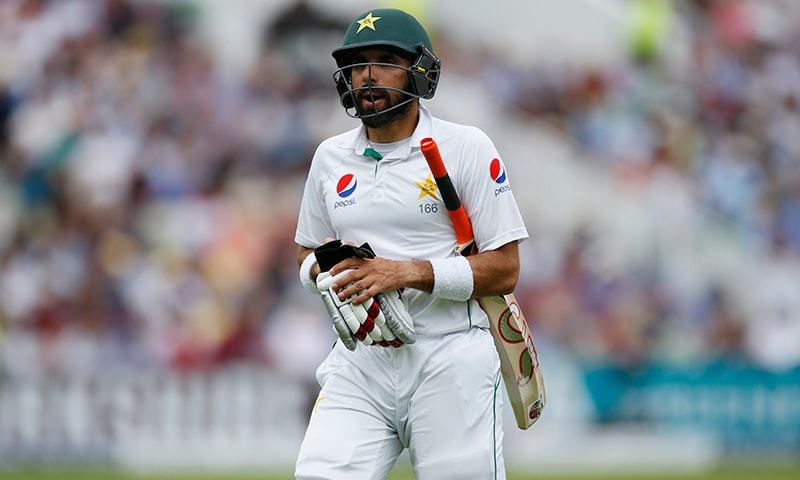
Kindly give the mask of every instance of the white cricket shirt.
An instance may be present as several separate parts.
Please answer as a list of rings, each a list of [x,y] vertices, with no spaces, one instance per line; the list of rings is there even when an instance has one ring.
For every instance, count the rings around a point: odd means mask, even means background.
[[[528,235],[513,195],[506,170],[492,141],[478,128],[456,124],[433,117],[426,108],[420,106],[420,118],[410,142],[379,160],[372,154],[364,125],[326,140],[316,150],[304,189],[295,240],[301,247],[314,248],[324,243],[327,236],[358,244],[368,242],[379,257],[399,260],[445,258],[455,255],[456,239],[454,229],[419,145],[422,138],[431,137],[437,142],[445,165],[470,219],[479,251],[494,250],[512,241],[526,239]],[[402,298],[413,319],[417,335],[439,335],[478,326],[488,327],[487,317],[474,300],[459,302],[441,299],[415,289],[405,289]]]

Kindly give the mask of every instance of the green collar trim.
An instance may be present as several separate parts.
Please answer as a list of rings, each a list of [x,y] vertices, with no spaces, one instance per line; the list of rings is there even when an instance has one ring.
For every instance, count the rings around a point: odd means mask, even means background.
[[[373,149],[368,147],[364,151],[362,155],[365,156],[371,157],[377,160],[382,160],[383,156],[380,153]]]

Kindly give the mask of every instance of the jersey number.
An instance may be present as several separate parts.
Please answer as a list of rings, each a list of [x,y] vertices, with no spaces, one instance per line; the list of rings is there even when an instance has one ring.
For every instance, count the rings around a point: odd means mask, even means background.
[[[439,208],[438,204],[434,204],[426,203],[425,204],[421,204],[419,205],[420,213],[430,214],[439,212],[438,211],[438,207]]]

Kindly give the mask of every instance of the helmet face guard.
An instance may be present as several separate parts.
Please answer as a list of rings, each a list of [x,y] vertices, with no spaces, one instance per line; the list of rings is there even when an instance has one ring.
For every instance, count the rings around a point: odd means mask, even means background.
[[[400,108],[418,98],[429,99],[433,97],[437,87],[441,69],[441,61],[427,48],[421,44],[417,46],[418,54],[410,67],[404,67],[399,65],[383,63],[355,63],[342,66],[334,72],[333,76],[341,104],[345,109],[348,115],[354,118],[370,118]],[[408,90],[369,84],[362,87],[354,88],[352,81],[352,69],[360,66],[368,68],[371,78],[371,69],[376,67],[383,68],[395,68],[405,70],[408,78]],[[369,94],[375,91],[379,91],[383,93],[397,92],[401,94],[402,101],[393,105],[388,105],[386,109],[379,110],[375,107],[365,110],[358,105],[358,94],[364,93]]]

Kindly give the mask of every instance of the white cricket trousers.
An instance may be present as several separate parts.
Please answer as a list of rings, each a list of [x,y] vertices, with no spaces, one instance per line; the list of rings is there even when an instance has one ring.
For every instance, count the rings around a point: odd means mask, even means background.
[[[490,332],[484,329],[471,329],[442,336],[418,338],[416,343],[396,349],[360,345],[351,353],[339,341],[317,371],[317,379],[322,387],[297,459],[295,475],[299,480],[362,480],[385,479],[402,450],[408,447],[415,476],[418,480],[505,479],[502,445],[502,391],[498,357]]]

